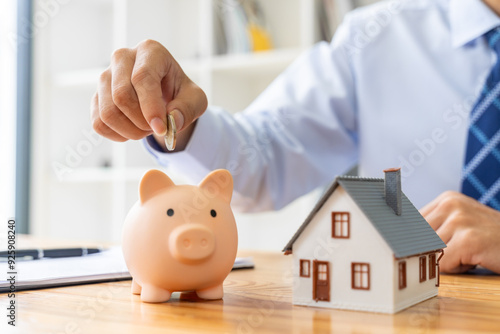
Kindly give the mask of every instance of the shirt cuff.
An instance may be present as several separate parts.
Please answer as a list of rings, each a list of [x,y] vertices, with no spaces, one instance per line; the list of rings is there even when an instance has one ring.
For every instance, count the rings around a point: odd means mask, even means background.
[[[151,135],[142,140],[146,149],[157,161],[161,165],[173,171],[187,177],[191,181],[198,183],[213,169],[212,166],[214,162],[214,152],[220,140],[219,136],[214,136],[214,130],[217,126],[217,116],[211,110],[207,110],[197,121],[196,125],[188,144],[184,150],[179,152],[165,152]]]

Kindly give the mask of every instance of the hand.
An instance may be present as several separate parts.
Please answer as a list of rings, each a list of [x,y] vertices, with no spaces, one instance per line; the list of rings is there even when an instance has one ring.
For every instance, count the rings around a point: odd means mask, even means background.
[[[456,192],[447,191],[422,208],[420,212],[447,245],[440,266],[441,271],[447,273],[462,273],[479,265],[500,274],[500,212],[480,203],[474,199]]]
[[[207,108],[207,99],[205,93],[189,79],[169,52],[160,43],[150,40],[145,40],[132,49],[125,48],[116,50],[112,56],[110,67],[101,74],[97,91],[92,100],[91,111],[91,118],[94,130],[105,137],[115,141],[137,140],[153,134],[161,146],[165,149],[163,138],[166,131],[166,117],[168,113],[173,115],[178,131],[177,144],[176,150],[182,150],[190,138],[194,126],[194,122]]]

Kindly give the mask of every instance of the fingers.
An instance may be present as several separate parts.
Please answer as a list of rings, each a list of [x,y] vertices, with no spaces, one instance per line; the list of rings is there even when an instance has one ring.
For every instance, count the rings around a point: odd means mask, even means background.
[[[439,229],[445,222],[448,217],[449,213],[439,209],[439,206],[436,206],[436,209],[423,216],[425,219],[434,230],[438,231]]]
[[[448,244],[452,239],[455,235],[461,228],[466,227],[466,223],[464,218],[461,218],[459,214],[453,213],[444,218],[443,216],[441,225],[435,229],[436,232],[444,243]]]
[[[500,251],[500,212],[484,205],[469,197],[459,193],[450,191],[442,194],[423,208],[421,210],[422,215],[436,231],[440,237],[447,245],[444,255],[440,263],[440,271],[448,273],[461,273],[480,265],[496,272],[500,272],[500,261],[498,255]]]
[[[444,192],[420,211],[424,217],[447,245],[444,255],[440,263],[440,271],[448,273],[461,273],[471,269],[479,264],[489,268],[500,268],[500,261],[490,261],[493,253],[496,260],[499,251],[498,240],[500,236],[500,213],[488,207],[465,195],[455,192]]]
[[[160,44],[153,41],[148,40],[138,44],[135,63],[131,77],[131,82],[137,95],[142,113],[149,125],[157,135],[164,135],[166,131],[166,102],[163,97],[162,86],[162,79],[166,76],[169,69],[172,65],[173,59],[168,59],[168,54],[163,51]],[[175,86],[175,78],[171,77],[171,80]]]
[[[111,72],[108,70],[101,75],[98,91],[98,97],[99,114],[100,120],[108,126],[112,130],[124,138],[137,140],[146,136],[151,132],[142,130],[135,125],[114,103],[111,88]]]
[[[160,44],[154,41],[147,40],[138,45],[136,58],[132,76],[132,84],[136,92],[143,115],[146,120],[157,135],[164,135],[166,128],[166,115],[171,113],[174,118],[178,131],[183,130],[203,114],[207,107],[208,102],[205,93],[187,77],[170,53]]]
[[[419,210],[422,216],[424,216],[424,217],[431,213],[437,206],[441,199],[442,195],[439,196],[427,204]]]
[[[121,142],[127,141],[127,139],[118,134],[114,131],[109,128],[101,119],[99,113],[99,101],[98,103],[99,98],[97,93],[92,97],[91,108],[91,120],[94,130],[99,134],[111,140]]]
[[[167,106],[168,113],[173,116],[179,131],[199,118],[206,109],[208,104],[206,96],[202,89],[195,84],[188,78],[186,77],[177,94],[174,99],[169,102]]]
[[[140,139],[154,132],[158,136],[164,136],[166,132],[166,117],[169,112],[174,118],[178,131],[189,128],[192,132],[194,121],[207,109],[207,99],[205,93],[186,76],[176,61],[160,43],[150,40],[146,40],[133,49],[117,49],[113,54],[110,68],[101,74],[97,93],[92,103],[92,114],[94,127],[97,132],[113,140]],[[189,130],[182,132],[188,134]]]
[[[429,210],[422,210],[423,216],[434,230],[438,233],[443,242],[448,243],[454,236],[456,232],[461,230],[472,224],[473,216],[469,213],[476,205],[475,201],[459,193],[448,191],[439,196],[426,207],[433,209]]]
[[[436,199],[435,199],[421,209],[420,212],[434,230],[438,230],[452,214],[455,214],[459,212],[462,212],[467,200],[468,200],[464,195],[456,192],[451,191],[447,191],[439,195]]]
[[[130,49],[123,48],[117,50],[113,53],[110,67],[111,71],[111,90],[113,102],[120,111],[138,128],[145,131],[149,131],[152,129],[144,118],[140,109],[139,102],[135,91],[132,85],[131,80],[132,73],[135,61],[135,52]]]
[[[441,272],[453,274],[462,273],[474,268],[476,263],[471,257],[474,253],[474,250],[468,248],[469,243],[467,239],[468,234],[465,230],[461,230],[454,234],[451,240],[447,243],[447,247],[444,251],[444,255],[440,263],[440,270]]]

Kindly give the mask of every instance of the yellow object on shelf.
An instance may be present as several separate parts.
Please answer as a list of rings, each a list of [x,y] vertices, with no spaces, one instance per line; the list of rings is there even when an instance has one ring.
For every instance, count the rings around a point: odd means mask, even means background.
[[[252,52],[260,51],[264,51],[272,49],[272,45],[271,38],[268,32],[260,26],[254,23],[250,22],[248,26],[248,31],[251,38],[252,46]]]

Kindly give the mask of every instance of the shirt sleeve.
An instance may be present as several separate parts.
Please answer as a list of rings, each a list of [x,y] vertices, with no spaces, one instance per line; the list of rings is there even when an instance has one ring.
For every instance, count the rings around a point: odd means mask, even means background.
[[[270,86],[244,111],[233,116],[218,107],[210,107],[198,121],[189,144],[183,152],[164,154],[151,137],[145,140],[147,148],[156,158],[159,163],[182,173],[198,183],[209,171],[220,168],[228,169],[234,177],[235,190],[232,205],[242,211],[260,211],[280,208],[317,187],[332,181],[335,176],[345,171],[357,162],[357,136],[356,103],[353,72],[344,44],[348,39],[348,30],[345,23],[338,31],[332,43],[321,42],[309,49],[272,82]]]

